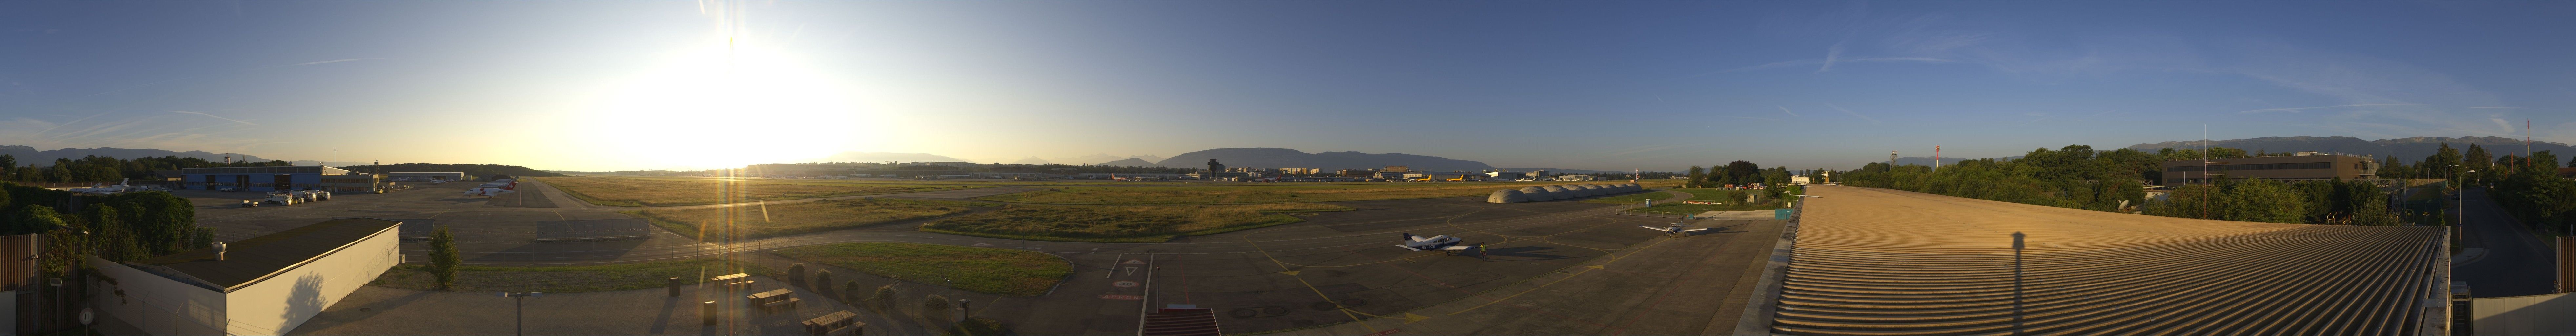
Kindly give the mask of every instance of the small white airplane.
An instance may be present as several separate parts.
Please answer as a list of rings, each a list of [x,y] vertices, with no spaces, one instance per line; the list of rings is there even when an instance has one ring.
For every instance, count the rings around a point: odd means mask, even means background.
[[[67,190],[71,192],[83,194],[111,194],[133,190],[137,190],[133,186],[129,186],[130,179],[122,180],[116,185],[96,186],[89,188],[74,188]]]
[[[1459,246],[1462,239],[1445,235],[1438,235],[1430,237],[1424,237],[1413,235],[1409,233],[1402,233],[1402,245],[1396,246],[1414,251],[1461,251],[1475,248],[1470,246]]]
[[[1664,233],[1668,235],[1677,234],[1687,235],[1693,232],[1708,230],[1711,228],[1683,229],[1683,228],[1692,226],[1682,223],[1673,223],[1672,225],[1662,228],[1647,226],[1641,226],[1639,227],[1666,232]]]

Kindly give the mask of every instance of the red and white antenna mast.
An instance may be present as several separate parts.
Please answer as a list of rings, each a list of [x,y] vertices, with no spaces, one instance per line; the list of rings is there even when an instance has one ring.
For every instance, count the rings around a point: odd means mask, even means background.
[[[1941,157],[1941,146],[1936,145],[1936,149],[1934,159],[1933,169],[1936,171],[1940,166],[1942,162]]]

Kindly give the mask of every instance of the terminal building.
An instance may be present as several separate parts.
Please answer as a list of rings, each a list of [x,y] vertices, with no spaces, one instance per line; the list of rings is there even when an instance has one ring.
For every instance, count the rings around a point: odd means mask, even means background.
[[[2187,185],[2207,184],[2218,179],[2260,179],[2289,181],[2342,179],[2346,180],[2375,179],[2379,165],[2369,156],[2312,152],[2298,152],[2291,155],[2229,158],[2202,160],[2171,160],[2162,163],[2164,185]]]
[[[318,165],[306,166],[232,167],[186,168],[180,171],[184,188],[212,190],[231,186],[244,191],[268,191],[314,189],[350,192],[374,192],[382,188],[383,175],[360,174],[341,168]]]

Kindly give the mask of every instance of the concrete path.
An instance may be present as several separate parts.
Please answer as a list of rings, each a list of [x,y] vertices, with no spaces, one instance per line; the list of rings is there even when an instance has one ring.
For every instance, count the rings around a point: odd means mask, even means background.
[[[515,321],[524,321],[525,335],[707,335],[726,334],[781,335],[804,334],[801,321],[844,309],[859,314],[859,321],[867,324],[864,335],[921,335],[934,334],[909,322],[842,304],[801,288],[793,291],[803,301],[792,311],[769,313],[747,308],[741,295],[785,287],[778,280],[757,276],[754,290],[744,293],[724,293],[702,286],[687,286],[677,298],[669,296],[664,288],[611,292],[549,294],[544,297],[523,299],[525,312],[522,317],[512,299],[493,294],[408,290],[369,286],[361,288],[287,334],[292,335],[512,335]],[[701,324],[698,301],[718,300],[722,314],[717,325]]]

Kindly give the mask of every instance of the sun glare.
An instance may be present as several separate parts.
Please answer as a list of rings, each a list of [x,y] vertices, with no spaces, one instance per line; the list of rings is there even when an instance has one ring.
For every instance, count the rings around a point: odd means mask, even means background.
[[[789,53],[747,41],[717,37],[668,53],[660,65],[615,84],[592,103],[589,118],[566,121],[584,129],[588,139],[615,159],[651,166],[714,168],[818,158],[848,148],[855,140],[856,124],[865,120],[850,99],[851,90],[819,74]]]

